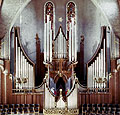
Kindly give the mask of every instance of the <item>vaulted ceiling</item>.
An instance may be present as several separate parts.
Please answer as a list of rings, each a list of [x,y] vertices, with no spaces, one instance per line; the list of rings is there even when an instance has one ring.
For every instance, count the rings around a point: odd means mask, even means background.
[[[26,5],[24,4],[28,4],[31,0],[14,0],[14,2],[11,0],[4,0],[2,6],[2,8],[0,10],[0,38],[2,38],[7,34],[8,34],[13,22],[14,22],[15,19],[18,14],[18,13],[21,9],[22,6],[22,8]],[[96,1],[96,2],[100,7],[105,14],[113,28],[114,31],[117,37],[118,36],[120,39],[120,0],[90,0],[92,1]],[[2,3],[2,0],[0,0],[0,3]]]

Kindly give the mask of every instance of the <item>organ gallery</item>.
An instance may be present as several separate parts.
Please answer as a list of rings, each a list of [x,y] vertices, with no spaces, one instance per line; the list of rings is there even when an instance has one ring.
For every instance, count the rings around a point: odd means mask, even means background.
[[[120,43],[120,35],[119,16],[119,0],[102,1],[90,0],[75,0],[71,1],[67,0],[29,0],[12,2],[9,0],[1,0],[0,3],[0,114],[32,114],[55,115],[78,115],[83,114],[87,115],[92,114],[98,115],[99,114],[108,114],[115,115],[120,114]]]

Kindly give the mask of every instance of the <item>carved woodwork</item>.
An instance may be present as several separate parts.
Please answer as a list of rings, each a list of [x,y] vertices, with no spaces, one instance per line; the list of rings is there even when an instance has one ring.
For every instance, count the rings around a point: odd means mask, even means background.
[[[78,63],[73,62],[69,62],[68,55],[69,46],[68,45],[68,39],[66,39],[66,37],[64,33],[61,24],[58,31],[58,32],[55,38],[52,43],[53,45],[52,50],[53,52],[52,57],[53,55],[52,63],[49,63],[50,67],[50,77],[53,78],[55,83],[57,83],[57,82],[60,76],[61,77],[62,77],[65,83],[66,83],[68,79],[72,76],[72,71],[75,71],[71,69],[73,68],[72,67],[76,65]],[[61,35],[59,39],[64,39],[63,44],[63,46],[66,50],[67,51],[63,50],[63,51],[60,55],[59,51],[60,49],[55,50],[57,49],[55,48],[57,48],[59,44],[57,40],[59,36],[60,33]],[[54,51],[56,50],[56,52]],[[64,55],[65,53],[65,57]]]
[[[43,63],[44,59],[44,54],[41,52],[40,47],[40,41],[37,33],[36,36],[36,85],[40,85],[42,82],[44,78],[45,74],[45,67]]]

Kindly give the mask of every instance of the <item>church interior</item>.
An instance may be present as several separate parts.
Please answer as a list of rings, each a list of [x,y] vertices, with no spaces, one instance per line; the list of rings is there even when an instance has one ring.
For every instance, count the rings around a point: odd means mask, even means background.
[[[25,115],[23,114],[32,115],[120,115],[120,0],[0,0],[0,115],[16,114]]]

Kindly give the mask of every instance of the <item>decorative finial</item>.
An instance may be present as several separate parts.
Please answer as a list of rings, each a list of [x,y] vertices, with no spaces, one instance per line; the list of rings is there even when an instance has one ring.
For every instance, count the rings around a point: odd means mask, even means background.
[[[81,41],[84,41],[84,35],[81,35]]]
[[[63,18],[61,17],[57,20],[60,22],[64,21],[63,20]]]
[[[60,97],[62,97],[62,89],[60,89]]]
[[[36,34],[36,40],[38,40],[39,39],[38,34],[37,32]]]
[[[38,37],[38,33],[36,33],[36,37]]]

